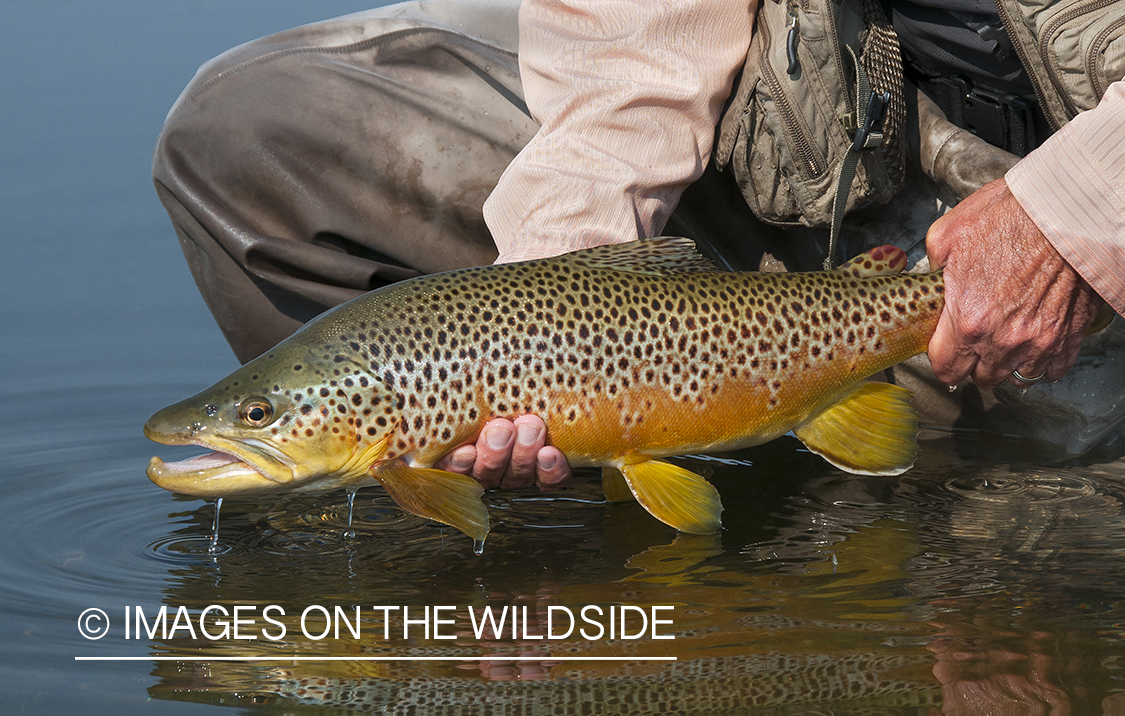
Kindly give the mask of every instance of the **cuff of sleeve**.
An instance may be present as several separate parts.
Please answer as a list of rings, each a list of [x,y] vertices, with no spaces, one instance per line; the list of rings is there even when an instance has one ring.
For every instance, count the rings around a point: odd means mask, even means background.
[[[1051,138],[1047,143],[1018,163],[1005,176],[1010,191],[1028,215],[1068,263],[1119,313],[1125,315],[1125,273],[1120,268],[1125,265],[1125,246],[1120,241],[1125,232],[1125,193],[1108,178],[1118,172],[1115,166],[1108,172],[1104,162],[1112,158],[1099,155],[1066,131],[1068,127]]]

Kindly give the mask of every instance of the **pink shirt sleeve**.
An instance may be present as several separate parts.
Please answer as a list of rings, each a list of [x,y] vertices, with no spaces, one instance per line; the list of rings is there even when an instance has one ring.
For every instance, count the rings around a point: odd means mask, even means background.
[[[541,129],[507,169],[484,207],[485,219],[501,253],[498,262],[539,258],[595,245],[624,242],[660,232],[686,186],[701,175],[709,156],[720,111],[748,51],[756,3],[749,0],[524,0],[519,10],[521,75],[527,103]]]
[[[1080,114],[1009,171],[1006,180],[1015,198],[1064,258],[1120,314],[1125,315],[1125,81],[1110,86],[1098,107]]]

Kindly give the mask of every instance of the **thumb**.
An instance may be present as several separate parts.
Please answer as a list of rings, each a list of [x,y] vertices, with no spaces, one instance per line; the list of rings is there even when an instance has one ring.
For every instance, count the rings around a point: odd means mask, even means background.
[[[950,222],[956,220],[951,217],[952,212],[947,212],[932,223],[926,234],[926,249],[931,270],[936,270],[945,266],[948,260],[952,245],[950,237],[952,231]]]
[[[958,332],[947,305],[941,314],[937,325],[928,345],[928,357],[935,376],[941,381],[949,385],[957,385],[970,375],[976,366],[977,358],[974,353],[960,346]]]

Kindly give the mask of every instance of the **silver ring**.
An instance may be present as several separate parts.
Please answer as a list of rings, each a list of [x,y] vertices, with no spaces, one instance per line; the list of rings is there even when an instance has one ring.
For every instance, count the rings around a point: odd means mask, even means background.
[[[1018,370],[1013,370],[1012,375],[1019,381],[1026,384],[1033,384],[1042,380],[1045,376],[1045,372],[1036,377],[1027,378],[1020,374]]]

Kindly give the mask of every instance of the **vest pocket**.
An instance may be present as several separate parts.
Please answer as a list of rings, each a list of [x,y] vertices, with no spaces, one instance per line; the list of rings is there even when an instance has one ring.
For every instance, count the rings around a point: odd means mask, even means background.
[[[1086,73],[1093,81],[1095,93],[1099,102],[1111,84],[1125,77],[1125,10],[1121,15],[1104,26],[1087,49]]]
[[[1049,5],[1038,12],[1033,19],[1038,29],[1038,51],[1044,61],[1051,83],[1061,96],[1063,104],[1070,118],[1097,105],[1110,84],[1125,75],[1125,3],[1120,0],[1087,0],[1083,2],[1067,2]]]

